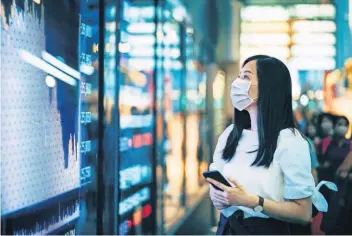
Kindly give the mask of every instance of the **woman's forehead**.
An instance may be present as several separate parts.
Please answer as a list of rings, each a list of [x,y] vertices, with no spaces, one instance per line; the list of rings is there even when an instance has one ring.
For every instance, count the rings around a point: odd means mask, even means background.
[[[255,78],[257,76],[256,61],[251,61],[246,64],[246,65],[241,68],[240,74],[245,75],[243,74],[254,75]]]

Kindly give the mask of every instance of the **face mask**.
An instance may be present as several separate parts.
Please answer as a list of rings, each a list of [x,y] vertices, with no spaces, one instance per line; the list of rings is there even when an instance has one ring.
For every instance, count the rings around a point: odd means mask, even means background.
[[[333,128],[332,125],[333,124],[329,122],[325,122],[321,124],[322,129],[327,131]]]
[[[251,85],[251,82],[249,81],[237,78],[232,84],[231,87],[231,98],[233,106],[240,111],[244,110],[246,108],[253,103],[253,102],[255,98],[253,99],[249,97],[249,89]]]
[[[348,130],[348,127],[346,126],[337,126],[335,129],[336,136],[337,135],[341,137],[344,137],[346,134]]]
[[[316,131],[315,128],[309,127],[308,130],[308,136],[313,137],[316,135]]]

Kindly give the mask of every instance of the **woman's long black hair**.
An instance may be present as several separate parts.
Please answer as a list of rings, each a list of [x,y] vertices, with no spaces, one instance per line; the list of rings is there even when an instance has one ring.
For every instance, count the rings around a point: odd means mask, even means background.
[[[256,61],[258,80],[258,99],[257,103],[258,109],[258,127],[259,147],[257,151],[257,157],[251,165],[269,167],[272,163],[275,150],[277,146],[277,142],[280,131],[287,128],[291,128],[293,132],[296,127],[294,120],[292,105],[292,92],[291,77],[288,69],[284,63],[275,58],[263,55],[257,55],[247,59],[243,64],[243,66],[252,61]],[[230,161],[234,155],[243,131],[243,129],[250,129],[251,124],[249,114],[246,110],[240,111],[235,108],[234,121],[234,127],[227,140],[222,157],[225,160]]]

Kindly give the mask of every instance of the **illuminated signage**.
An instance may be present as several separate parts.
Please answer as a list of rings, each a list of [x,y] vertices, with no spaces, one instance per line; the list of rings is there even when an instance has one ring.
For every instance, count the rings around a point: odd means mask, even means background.
[[[142,19],[144,20],[153,19],[155,12],[154,6],[149,6],[137,7],[129,6],[124,8],[124,13],[123,13],[125,21],[136,22]]]
[[[288,23],[286,22],[242,22],[241,27],[241,32],[244,33],[286,33],[290,31],[290,27]]]
[[[240,38],[241,44],[250,45],[288,45],[290,42],[290,36],[287,34],[282,33],[268,34],[249,34],[245,33],[240,35],[242,36]]]
[[[244,7],[241,12],[241,17],[243,21],[285,21],[289,19],[289,14],[286,8],[285,8],[281,6],[247,6],[249,7]]]
[[[330,57],[334,57],[336,54],[336,49],[334,46],[328,45],[293,45],[291,48],[291,53],[293,57],[297,57],[308,56],[308,57],[312,55],[317,56]]]
[[[334,6],[331,4],[298,4],[290,7],[289,6],[288,12],[289,10],[289,15],[293,18],[316,19],[314,18],[317,18],[334,19],[336,14],[336,10]]]
[[[318,18],[327,19],[334,19],[336,14],[336,8],[331,4],[298,4],[291,6],[287,7],[279,6],[248,6],[243,8],[241,13],[241,17],[243,21],[254,21],[252,22],[259,21],[285,21],[291,18],[314,19]]]
[[[80,30],[81,34],[89,38],[93,37],[92,36],[92,28],[91,26],[87,24],[81,23]]]
[[[119,186],[121,190],[125,190],[129,188],[140,184],[144,182],[149,180],[151,176],[151,167],[146,165],[138,165],[120,171],[120,186]]]
[[[335,68],[336,67],[336,63],[333,57],[293,57],[290,61],[295,68],[299,70],[331,70]]]
[[[137,134],[135,135],[131,138],[124,137],[120,138],[120,152],[123,152],[129,150],[133,148],[138,148],[145,147],[149,146],[153,144],[153,140],[152,135],[151,133],[146,133],[144,134]]]
[[[331,21],[314,21],[300,20],[298,21],[294,21],[292,25],[292,27],[293,31],[298,32],[325,32],[332,33],[336,31],[336,26],[335,22]]]
[[[150,204],[146,204],[142,209],[142,211],[139,207],[133,214],[131,219],[124,220],[119,226],[119,232],[121,235],[125,235],[128,234],[128,233],[132,227],[138,226],[142,221],[142,219],[148,218],[152,212],[152,208]]]
[[[92,117],[92,116],[91,112],[81,112],[80,117],[81,124],[87,125],[85,124],[91,123]]]
[[[81,94],[84,95],[88,95],[92,93],[92,84],[84,82],[81,82],[81,86],[80,88],[81,90]]]
[[[120,127],[124,129],[129,128],[135,128],[150,127],[152,124],[153,120],[153,116],[151,115],[132,115],[126,116],[128,115],[122,115],[120,118]]]
[[[154,95],[153,72],[156,64],[154,58],[156,54],[155,48],[156,38],[155,34],[156,26],[153,20],[155,12],[154,6],[150,5],[135,6],[133,2],[127,1],[123,1],[123,9],[121,25],[121,33],[120,42],[117,46],[121,56],[118,63],[121,74],[119,89],[118,105],[120,134],[119,141],[119,173],[117,181],[119,181],[119,210],[120,220],[118,229],[120,234],[149,234],[153,227],[146,227],[143,223],[150,214],[151,206],[149,205],[150,209],[144,205],[149,204],[151,191],[153,169],[152,163],[153,147],[153,131],[154,115],[152,114],[154,103],[153,99]],[[164,30],[163,42],[168,40],[169,44],[174,44],[178,43],[178,37],[175,38],[172,30]],[[176,50],[170,48],[169,52],[177,57],[179,56]],[[162,54],[166,50],[166,46],[163,50]]]
[[[91,151],[91,141],[89,140],[85,141],[83,141],[81,142],[80,151],[82,153],[87,153]]]
[[[130,211],[139,206],[144,202],[145,202],[150,199],[150,189],[146,187],[141,190],[135,193],[131,196],[127,198],[119,203],[119,215],[123,215]]]
[[[133,138],[133,147],[135,148],[139,148],[143,146],[148,146],[152,144],[153,142],[152,134],[150,133],[145,133],[147,134],[142,134],[134,135]]]
[[[91,179],[92,175],[92,168],[91,166],[87,166],[83,168],[81,168],[81,183],[85,183]]]
[[[137,87],[127,86],[121,86],[120,99],[120,105],[124,105],[133,106],[141,108],[145,108],[150,106],[151,102],[151,95],[148,93]]]
[[[130,33],[146,33],[153,34],[155,31],[155,24],[152,22],[141,22],[137,23],[132,23],[128,25],[127,30]]]
[[[249,46],[243,45],[240,50],[241,56],[242,57],[248,57],[253,55],[262,54],[270,55],[272,56],[281,58],[285,58],[289,57],[290,53],[290,51],[288,47],[286,46]]]
[[[333,45],[336,43],[336,39],[334,35],[330,33],[297,33],[292,36],[293,43],[298,44],[306,44],[315,45],[319,44],[328,45]]]

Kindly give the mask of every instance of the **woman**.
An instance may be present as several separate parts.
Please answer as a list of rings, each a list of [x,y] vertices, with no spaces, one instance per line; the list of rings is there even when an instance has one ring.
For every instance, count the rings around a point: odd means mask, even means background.
[[[325,138],[330,137],[333,135],[334,131],[333,126],[334,128],[334,116],[329,113],[322,113],[318,116],[317,127],[317,136],[315,140],[314,141],[317,147],[319,147],[321,143],[321,141]]]
[[[232,103],[235,108],[234,125],[229,126],[220,137],[214,155],[214,162],[210,168],[219,170],[232,183],[232,187],[228,187],[212,179],[206,179],[213,184],[224,191],[219,191],[210,185],[210,197],[215,207],[222,212],[217,234],[271,234],[276,235],[290,234],[290,223],[306,224],[310,221],[312,213],[312,203],[321,203],[325,201],[314,187],[314,180],[312,176],[308,142],[295,128],[292,107],[291,80],[287,67],[279,60],[268,56],[258,55],[247,59],[244,63],[239,76],[233,83],[231,87],[231,95]],[[323,204],[316,204],[318,210],[326,210],[327,206]]]
[[[333,210],[326,214],[324,216],[322,228],[327,234],[347,234],[351,233],[351,226],[349,220],[352,216],[351,212],[352,210],[352,194],[350,190],[352,185],[348,177],[351,172],[352,162],[351,164],[352,154],[352,142],[345,137],[348,131],[349,126],[349,122],[347,118],[343,116],[335,116],[334,135],[330,138],[323,139],[323,142],[326,146],[324,154],[325,179],[336,183],[340,190],[339,192],[331,195],[329,194],[327,198]]]
[[[336,116],[333,128],[333,135],[331,138],[329,136],[322,140],[321,149],[320,154],[321,152],[321,160],[324,162],[321,168],[325,171],[324,180],[334,181],[335,175],[338,171],[340,166],[352,150],[352,145],[350,140],[346,139],[346,135],[348,131],[349,126],[349,122],[347,118],[343,116]],[[337,173],[342,176],[347,176],[347,171],[341,171],[341,173]]]

